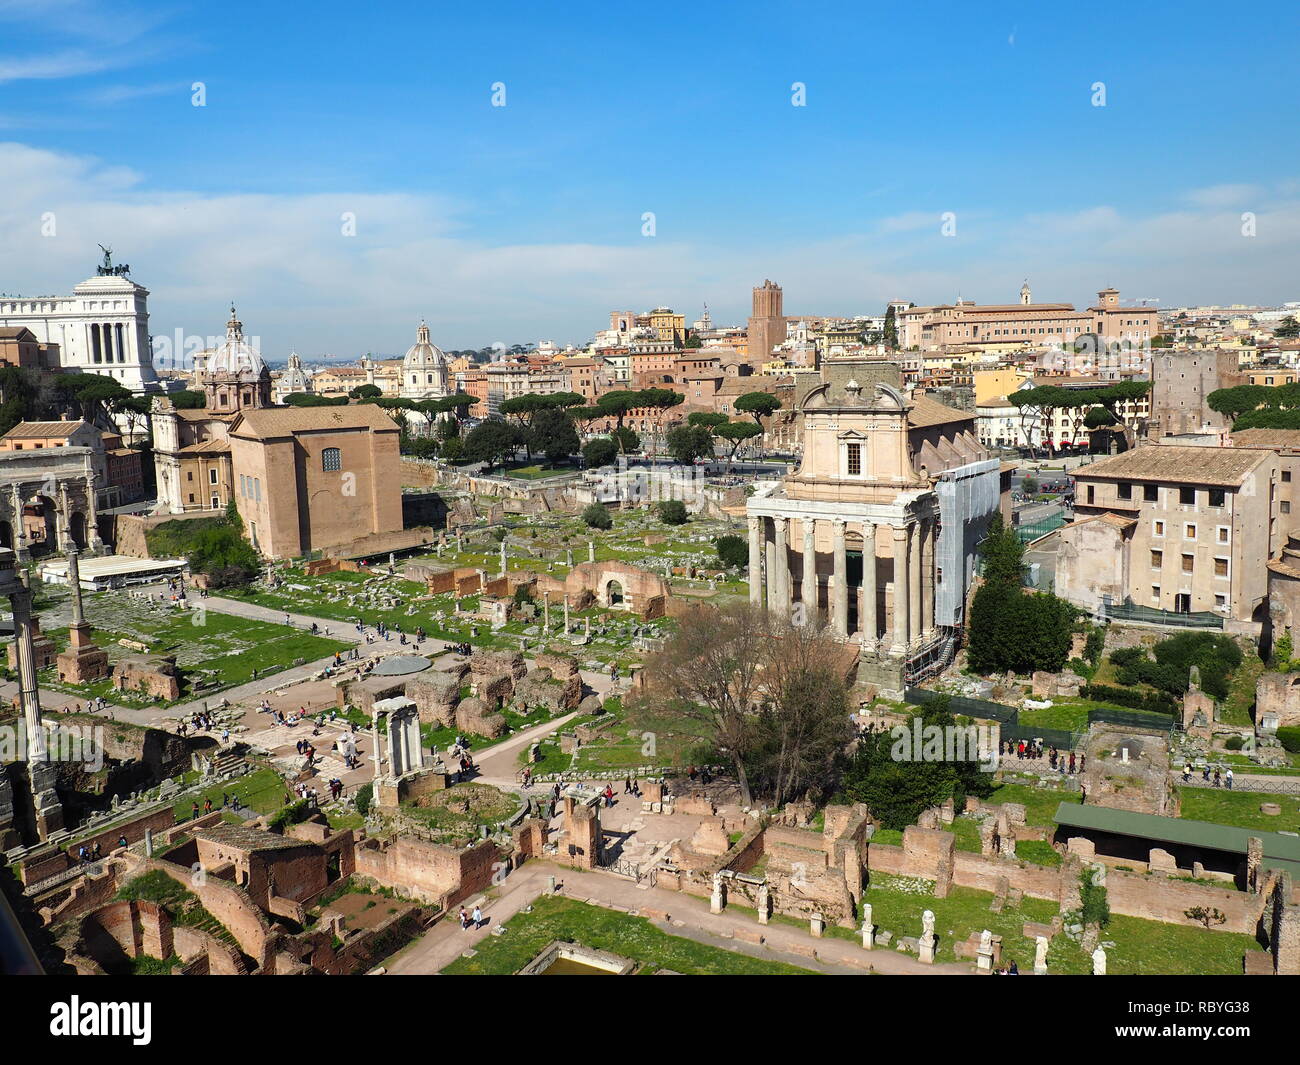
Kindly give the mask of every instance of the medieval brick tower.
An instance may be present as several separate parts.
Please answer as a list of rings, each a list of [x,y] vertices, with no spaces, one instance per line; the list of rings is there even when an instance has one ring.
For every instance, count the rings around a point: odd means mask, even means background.
[[[748,361],[756,367],[771,360],[772,348],[786,340],[786,327],[783,309],[783,291],[779,285],[767,279],[762,285],[752,289],[752,312],[748,322]]]

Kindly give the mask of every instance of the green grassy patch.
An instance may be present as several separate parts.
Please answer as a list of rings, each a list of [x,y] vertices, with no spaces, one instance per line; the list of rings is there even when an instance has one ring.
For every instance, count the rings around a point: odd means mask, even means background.
[[[1268,793],[1205,788],[1179,787],[1181,818],[1235,826],[1240,828],[1270,831],[1300,831],[1300,797]],[[1282,815],[1276,816],[1263,814],[1259,809],[1262,803],[1276,803],[1282,808]]]
[[[510,975],[520,970],[554,940],[572,942],[597,950],[608,951],[641,963],[640,974],[650,974],[665,969],[689,975],[808,975],[810,971],[786,964],[734,953],[663,932],[646,919],[557,896],[543,896],[534,903],[532,913],[519,913],[507,921],[507,934],[482,940],[474,957],[458,959],[441,971],[449,975]]]

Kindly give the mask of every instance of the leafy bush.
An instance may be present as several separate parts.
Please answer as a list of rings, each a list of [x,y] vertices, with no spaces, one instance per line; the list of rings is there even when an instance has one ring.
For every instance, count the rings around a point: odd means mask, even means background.
[[[719,560],[725,566],[731,568],[748,567],[748,545],[744,538],[736,535],[728,534],[716,538],[715,544]]]
[[[1291,753],[1300,753],[1300,727],[1290,726],[1278,728],[1276,734],[1279,742],[1285,750]]]
[[[679,525],[684,524],[690,519],[683,500],[666,500],[660,502],[657,507],[660,519],[665,523],[671,525]]]
[[[1241,751],[1244,745],[1244,740],[1240,735],[1235,735],[1228,738],[1225,744],[1225,748],[1230,751]]]
[[[1144,692],[1140,690],[1103,685],[1086,685],[1081,688],[1081,695],[1085,698],[1142,711],[1167,715],[1176,713],[1177,709],[1174,699],[1165,692]]]
[[[358,789],[354,797],[354,802],[357,810],[364,818],[368,813],[372,802],[373,792],[373,783],[367,782]]]

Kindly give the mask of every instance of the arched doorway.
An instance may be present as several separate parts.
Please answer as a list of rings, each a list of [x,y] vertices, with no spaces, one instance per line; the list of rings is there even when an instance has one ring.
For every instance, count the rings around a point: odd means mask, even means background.
[[[39,495],[23,506],[23,521],[29,549],[34,557],[50,554],[58,549],[56,528],[57,508],[53,500],[43,495]]]
[[[86,537],[86,517],[80,512],[72,512],[69,521],[69,534],[78,551],[85,550],[87,544]]]
[[[625,603],[625,598],[622,584],[616,580],[611,580],[606,587],[606,599],[607,605],[611,608],[623,606]]]
[[[13,526],[7,521],[0,521],[0,546],[11,549],[14,549],[13,534]]]

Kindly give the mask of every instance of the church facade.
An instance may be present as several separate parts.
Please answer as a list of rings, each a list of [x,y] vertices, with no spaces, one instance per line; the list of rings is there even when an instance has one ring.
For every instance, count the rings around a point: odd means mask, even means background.
[[[826,360],[819,381],[797,401],[804,430],[800,469],[766,492],[761,488],[747,502],[750,602],[803,624],[826,625],[837,638],[858,646],[859,678],[896,691],[944,667],[955,652],[964,616],[965,594],[974,575],[976,546],[999,504],[1000,466],[978,442],[974,417],[921,396],[906,398],[898,364],[861,357]]]

